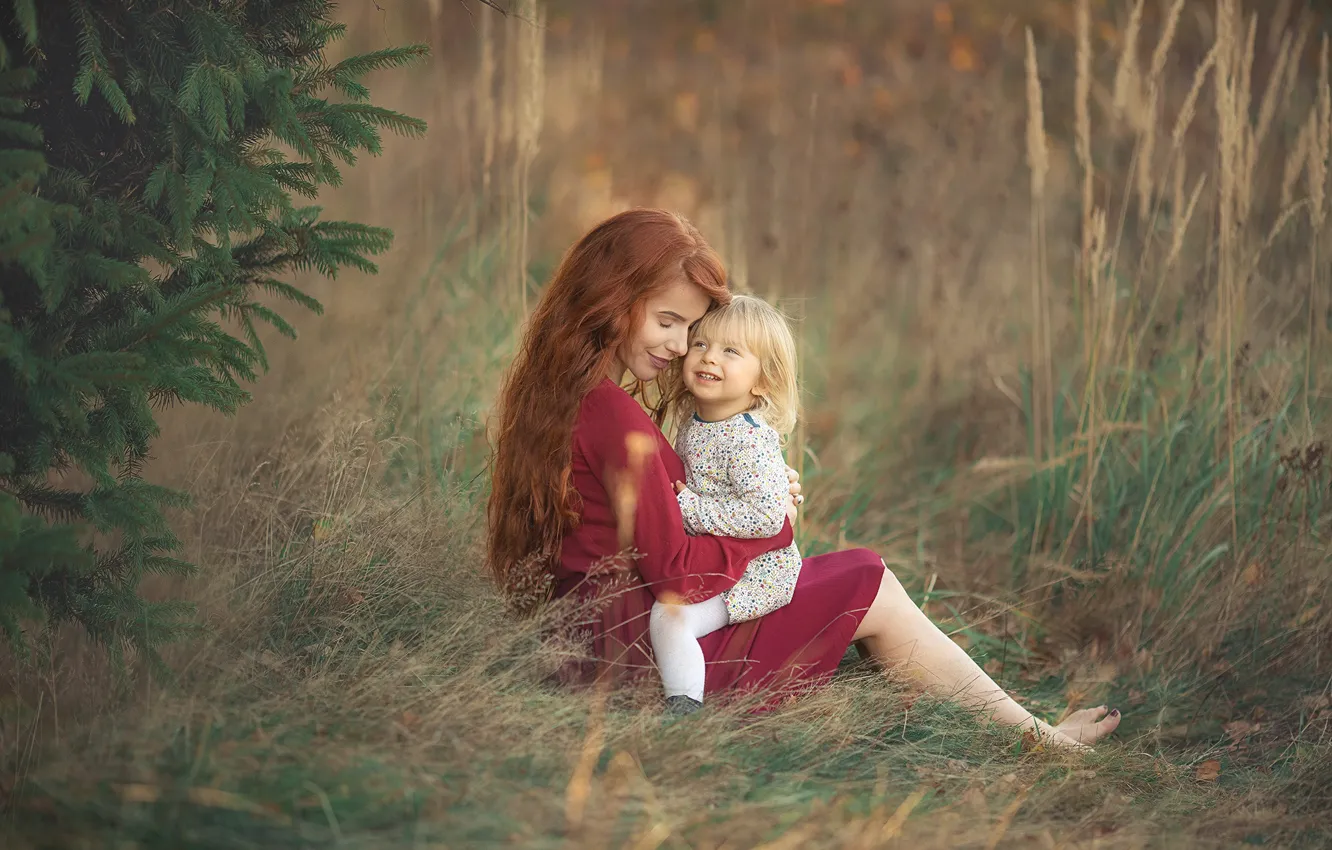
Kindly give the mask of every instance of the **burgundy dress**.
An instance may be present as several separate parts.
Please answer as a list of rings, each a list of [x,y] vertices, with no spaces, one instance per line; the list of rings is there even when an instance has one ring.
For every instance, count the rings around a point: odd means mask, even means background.
[[[556,573],[556,597],[583,604],[574,625],[590,641],[595,663],[571,666],[565,673],[580,681],[609,674],[614,681],[654,672],[647,617],[656,596],[698,602],[733,587],[753,557],[789,545],[793,534],[789,522],[776,537],[754,540],[686,534],[672,484],[686,478],[681,460],[638,402],[609,378],[592,390],[581,404],[573,433],[572,482],[582,500],[582,523],[566,535]],[[874,551],[855,549],[805,559],[791,603],[764,617],[726,627],[703,638],[707,694],[764,688],[797,689],[825,681],[837,667],[878,590],[885,567]],[[636,557],[615,559],[629,540]]]

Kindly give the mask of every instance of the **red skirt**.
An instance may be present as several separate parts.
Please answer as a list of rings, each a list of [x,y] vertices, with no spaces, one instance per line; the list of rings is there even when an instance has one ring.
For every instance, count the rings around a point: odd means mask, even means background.
[[[791,603],[753,621],[730,625],[699,640],[707,663],[705,693],[709,697],[771,689],[783,693],[824,684],[836,669],[880,587],[885,567],[879,556],[869,549],[854,549],[805,558]],[[657,677],[648,632],[649,613],[655,598],[644,584],[631,578],[620,580],[581,578],[557,589],[557,596],[576,598],[585,614],[574,618],[575,633],[590,645],[591,659],[566,665],[558,677],[569,684],[586,684],[608,676],[613,683],[640,681],[647,676]]]

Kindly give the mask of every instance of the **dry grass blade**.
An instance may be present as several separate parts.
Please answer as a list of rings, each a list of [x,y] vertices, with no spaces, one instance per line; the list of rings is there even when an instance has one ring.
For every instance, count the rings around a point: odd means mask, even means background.
[[[1092,61],[1090,0],[1078,0],[1076,8],[1076,68],[1074,106],[1075,110],[1075,139],[1077,160],[1083,172],[1082,193],[1082,275],[1088,275],[1090,236],[1088,230],[1090,213],[1093,206],[1093,188],[1094,172],[1092,160],[1091,123],[1091,107]]]
[[[1026,87],[1028,118],[1026,127],[1027,159],[1031,177],[1031,193],[1034,199],[1043,199],[1045,194],[1045,183],[1049,168],[1049,163],[1040,78],[1034,36],[1030,27],[1026,29]]]
[[[1136,125],[1137,119],[1138,102],[1141,96],[1141,84],[1137,53],[1145,0],[1136,0],[1130,14],[1130,18],[1122,36],[1123,46],[1113,85],[1113,106],[1117,115],[1122,116],[1128,115]]]
[[[1051,448],[1047,443],[1053,431],[1053,383],[1050,373],[1052,368],[1049,335],[1048,299],[1046,289],[1045,258],[1046,179],[1049,171],[1049,158],[1044,120],[1043,98],[1033,32],[1030,27],[1026,29],[1027,161],[1031,180],[1032,228],[1031,256],[1032,344],[1031,355],[1033,412],[1036,422],[1033,444],[1035,457],[1040,461]]]
[[[1181,107],[1172,130],[1172,147],[1177,152],[1183,149],[1185,136],[1196,114],[1197,104],[1207,79],[1216,65],[1219,51],[1219,44],[1213,44],[1195,72],[1192,84]]]
[[[569,835],[576,835],[582,828],[589,798],[591,793],[595,768],[601,753],[605,736],[605,713],[607,692],[605,686],[599,686],[593,694],[588,716],[587,728],[579,754],[566,788],[565,797],[565,812],[566,830]]]
[[[1324,36],[1320,51],[1317,99],[1306,129],[1307,139],[1307,154],[1306,158],[1310,200],[1310,268],[1307,301],[1306,341],[1304,379],[1305,417],[1307,431],[1313,432],[1312,400],[1316,383],[1316,363],[1319,353],[1319,293],[1322,276],[1319,265],[1321,237],[1326,219],[1328,157],[1332,155],[1332,84],[1329,80],[1329,38]]]
[[[330,217],[393,227],[398,239],[373,281],[359,274],[311,284],[328,313],[299,327],[301,341],[271,345],[273,369],[242,413],[224,422],[171,411],[149,476],[190,488],[197,507],[173,524],[199,577],[150,589],[197,601],[213,636],[173,648],[179,691],[146,695],[118,686],[95,650],[63,633],[29,666],[0,659],[0,751],[0,798],[16,848],[252,841],[294,846],[334,834],[347,846],[742,847],[1067,845],[1326,844],[1329,654],[1307,651],[1332,636],[1327,462],[1306,471],[1325,422],[1329,257],[1324,250],[1332,105],[1317,21],[1283,0],[1258,32],[1239,2],[912,3],[604,3],[592,20],[577,3],[496,0],[493,10],[439,1],[339,5],[350,33],[433,34],[436,60],[391,91],[392,105],[430,121],[431,141],[359,163],[322,203]],[[593,693],[564,687],[565,675],[598,671],[585,626],[613,613],[602,600],[552,599],[546,552],[515,565],[515,593],[506,600],[482,571],[490,411],[532,288],[575,239],[611,212],[638,205],[679,209],[719,248],[734,286],[800,303],[800,368],[808,405],[789,458],[806,472],[798,542],[809,553],[872,547],[950,636],[1043,719],[1095,687],[1132,701],[1117,737],[1082,764],[1018,748],[1003,730],[979,728],[965,706],[910,690],[847,659],[826,687],[766,714],[748,696],[677,724],[660,722],[660,685],[645,653],[642,682]],[[624,444],[625,466],[606,482],[616,513],[604,545],[633,552],[643,466],[659,448],[647,431]],[[1213,782],[1192,780],[1214,731],[1254,720],[1267,713]],[[594,563],[592,573],[632,574],[624,553]],[[538,612],[518,623],[505,604],[525,600]]]
[[[1153,204],[1153,199],[1156,133],[1159,120],[1159,105],[1161,97],[1162,78],[1183,6],[1183,0],[1176,0],[1168,12],[1163,31],[1153,53],[1145,86],[1145,93],[1136,164],[1136,181],[1139,203],[1138,213],[1140,221],[1148,222]]]
[[[517,36],[516,61],[517,84],[515,112],[517,160],[514,171],[516,204],[514,209],[517,231],[515,251],[515,281],[520,294],[520,316],[528,315],[528,267],[530,256],[529,234],[530,224],[531,170],[538,152],[544,119],[544,109],[546,12],[544,4],[538,0],[517,0],[516,10],[524,23]]]
[[[756,845],[754,850],[796,850],[807,845],[810,839],[818,833],[818,825],[810,823],[805,823],[791,829],[780,837],[773,840]]]
[[[881,842],[886,842],[898,837],[912,812],[923,801],[929,790],[925,788],[917,788],[901,802],[888,819],[878,831],[877,840]]]
[[[256,815],[281,823],[290,823],[290,819],[284,813],[269,806],[260,805],[238,794],[221,789],[206,787],[192,787],[185,790],[183,798],[190,803],[201,807],[227,810]],[[172,792],[158,786],[145,783],[124,783],[111,786],[116,795],[125,803],[152,804],[172,799]]]
[[[632,547],[634,543],[635,525],[639,489],[641,485],[646,461],[656,450],[656,446],[648,435],[634,431],[625,437],[626,465],[624,469],[614,471],[612,487],[619,543],[622,550]]]
[[[1189,225],[1192,220],[1206,182],[1206,175],[1201,175],[1198,179],[1188,201],[1183,213],[1177,216],[1173,224],[1171,246],[1166,259],[1166,268],[1174,268],[1183,250]]]
[[[998,822],[992,830],[986,844],[987,850],[994,850],[1006,835],[1015,815],[1025,802],[1029,793],[1030,788],[1023,788],[1003,811]]]

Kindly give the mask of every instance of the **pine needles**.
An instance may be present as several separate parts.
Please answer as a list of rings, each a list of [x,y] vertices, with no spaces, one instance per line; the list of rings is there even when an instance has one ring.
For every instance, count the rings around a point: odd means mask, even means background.
[[[269,366],[258,324],[293,338],[296,330],[263,297],[272,296],[317,312],[320,304],[281,278],[307,270],[331,277],[346,268],[374,274],[373,257],[389,249],[391,232],[362,224],[321,221],[319,208],[294,206],[291,192],[311,196],[341,181],[340,167],[381,151],[381,131],[420,137],[425,122],[369,103],[364,75],[403,66],[427,54],[424,45],[388,48],[327,65],[322,51],[346,29],[331,21],[332,4],[310,0],[219,7],[212,3],[179,4],[167,15],[135,3],[97,4],[76,0],[68,4],[15,3],[14,24],[35,65],[20,69],[12,51],[0,56],[0,264],[4,267],[0,322],[0,531],[0,626],[16,642],[39,610],[51,624],[75,620],[118,659],[130,647],[161,673],[158,645],[192,629],[187,605],[145,601],[136,594],[140,578],[149,573],[187,573],[166,514],[187,504],[183,494],[149,484],[140,475],[157,433],[154,409],[189,402],[231,414],[251,397],[245,387]],[[330,89],[350,102],[327,100]]]

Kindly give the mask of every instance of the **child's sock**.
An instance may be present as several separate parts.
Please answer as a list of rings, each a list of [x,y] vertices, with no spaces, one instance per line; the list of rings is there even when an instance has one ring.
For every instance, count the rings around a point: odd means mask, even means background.
[[[683,695],[701,703],[703,698],[705,671],[704,657],[698,639],[727,625],[728,617],[724,601],[720,595],[700,603],[687,605],[667,605],[659,602],[654,604],[650,617],[650,631],[654,652],[667,697]]]

